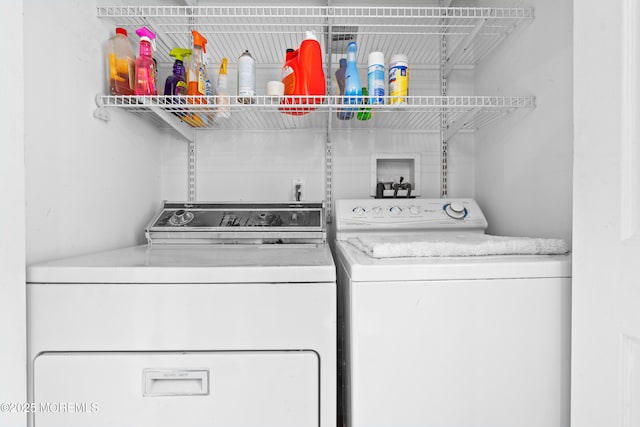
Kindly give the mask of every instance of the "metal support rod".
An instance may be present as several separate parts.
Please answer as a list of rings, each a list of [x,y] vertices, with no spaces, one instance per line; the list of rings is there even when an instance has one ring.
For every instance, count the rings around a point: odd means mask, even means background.
[[[196,167],[197,163],[196,142],[197,136],[194,136],[193,140],[189,141],[188,146],[188,155],[187,174],[188,180],[187,184],[188,188],[188,201],[193,202],[197,200],[197,174]]]
[[[332,117],[333,113],[330,107],[326,120],[326,131],[324,145],[325,193],[325,216],[327,224],[332,222],[333,196],[332,186],[333,170],[333,155],[331,133]],[[333,22],[327,13],[325,23],[327,29],[325,38],[327,71],[326,80],[327,95],[332,95],[332,80],[331,76],[332,66],[332,57],[333,53],[331,48],[332,34],[332,28]],[[331,0],[327,0],[327,7],[331,6]]]
[[[440,114],[440,136],[441,158],[441,171],[440,194],[441,198],[446,198],[448,195],[448,142],[445,136],[448,125],[448,120],[446,108],[443,108]],[[447,39],[446,35],[448,18],[444,17],[441,20],[440,53],[440,96],[447,97],[447,75],[445,72],[445,66],[447,59]],[[447,0],[440,0],[440,6],[448,5],[450,2]]]

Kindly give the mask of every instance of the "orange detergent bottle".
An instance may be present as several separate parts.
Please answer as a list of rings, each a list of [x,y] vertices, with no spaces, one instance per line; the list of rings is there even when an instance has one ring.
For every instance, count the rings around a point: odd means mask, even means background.
[[[320,45],[313,31],[307,31],[305,40],[301,44],[298,50],[291,52],[287,51],[287,55],[285,64],[283,68],[283,78],[282,80],[285,85],[285,97],[281,104],[318,104],[322,103],[326,92],[326,84],[322,62],[322,54]],[[294,108],[280,107],[281,112],[292,115],[302,115],[314,110],[314,108]]]

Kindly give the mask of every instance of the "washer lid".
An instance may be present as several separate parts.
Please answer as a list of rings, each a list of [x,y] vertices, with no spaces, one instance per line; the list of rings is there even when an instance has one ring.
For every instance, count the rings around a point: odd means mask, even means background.
[[[369,256],[349,243],[338,241],[336,245],[336,263],[343,265],[352,282],[391,282],[414,281],[449,280],[501,279],[514,278],[546,278],[571,277],[571,255],[514,255],[494,256],[393,258],[379,259]]]
[[[335,268],[328,244],[272,244],[264,245],[145,245],[48,262],[29,266],[27,270],[27,283],[240,283],[306,283],[335,282]]]

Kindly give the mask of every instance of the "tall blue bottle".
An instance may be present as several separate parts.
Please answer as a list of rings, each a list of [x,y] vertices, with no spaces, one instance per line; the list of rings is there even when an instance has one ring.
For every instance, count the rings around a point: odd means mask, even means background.
[[[343,104],[360,104],[362,101],[362,89],[356,63],[357,46],[355,42],[350,42],[347,47],[347,61],[345,89]],[[357,108],[349,108],[348,111],[357,111]]]

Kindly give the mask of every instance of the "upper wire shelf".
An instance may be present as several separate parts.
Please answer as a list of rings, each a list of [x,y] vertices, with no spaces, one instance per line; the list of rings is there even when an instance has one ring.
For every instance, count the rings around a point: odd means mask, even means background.
[[[534,13],[532,8],[423,7],[356,7],[228,6],[101,6],[96,9],[98,17],[112,19],[117,25],[125,28],[135,37],[135,29],[146,24],[158,35],[158,48],[154,54],[158,61],[172,63],[168,53],[174,47],[188,47],[192,45],[191,30],[196,29],[208,39],[207,51],[216,64],[222,57],[235,58],[248,48],[259,64],[281,65],[287,48],[298,47],[306,30],[316,31],[324,53],[345,54],[347,42],[356,41],[359,47],[358,62],[365,63],[369,51],[382,51],[386,54],[405,53],[412,65],[442,65],[439,50],[442,35],[446,35],[450,53],[448,60],[450,68],[457,65],[472,66],[480,62],[518,26],[534,19]]]

